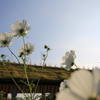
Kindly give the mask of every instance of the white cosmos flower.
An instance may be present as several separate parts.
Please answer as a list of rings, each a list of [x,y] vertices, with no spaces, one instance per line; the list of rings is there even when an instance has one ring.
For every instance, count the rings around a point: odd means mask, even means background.
[[[68,81],[68,85],[69,89],[65,89],[61,91],[58,93],[57,92],[56,99],[57,100],[100,100],[100,69],[96,68],[91,72],[86,70],[79,70],[74,72],[71,77]]]
[[[28,43],[24,45],[23,44],[22,48],[19,49],[20,54],[30,55],[34,50],[34,45],[30,43]]]
[[[7,47],[11,45],[13,41],[13,36],[10,34],[6,32],[5,32],[1,34],[0,35],[0,47]]]
[[[29,24],[28,24],[26,20],[17,20],[15,24],[11,25],[11,28],[12,32],[11,32],[13,36],[18,38],[22,36],[25,36],[27,33],[31,28]]]
[[[59,91],[63,90],[63,89],[67,88],[67,80],[65,79],[64,81],[60,83]]]
[[[62,59],[64,62],[63,61],[62,65],[66,65],[65,68],[65,69],[69,69],[74,65],[74,61],[76,57],[75,52],[74,50],[70,50],[70,52],[66,52],[65,54],[66,55],[62,57]]]

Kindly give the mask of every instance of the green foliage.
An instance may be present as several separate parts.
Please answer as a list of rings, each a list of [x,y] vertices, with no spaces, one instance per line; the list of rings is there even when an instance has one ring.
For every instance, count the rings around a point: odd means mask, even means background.
[[[6,100],[6,98],[4,96],[5,92],[1,91],[0,92],[0,100]]]

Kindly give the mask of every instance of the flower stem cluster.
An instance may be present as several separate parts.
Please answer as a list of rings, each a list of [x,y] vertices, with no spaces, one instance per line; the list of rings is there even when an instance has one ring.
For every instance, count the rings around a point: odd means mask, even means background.
[[[44,49],[46,50],[45,53],[41,53],[42,55],[42,60],[45,62],[48,56],[48,52],[52,49],[46,45],[44,45]]]
[[[48,55],[48,51],[50,51],[50,48],[46,45],[45,44],[44,49],[46,49],[47,54],[43,54],[43,64],[40,74],[40,76],[36,85],[35,87],[35,83],[34,85],[33,81],[29,81],[29,77],[27,71],[28,66],[28,62],[30,55],[31,54],[33,53],[35,49],[34,48],[34,44],[30,43],[25,43],[25,39],[24,38],[27,34],[28,32],[31,28],[29,24],[28,24],[26,20],[17,20],[19,21],[15,21],[17,22],[11,26],[11,28],[12,32],[10,34],[6,32],[5,32],[1,34],[0,35],[0,47],[7,47],[8,49],[11,53],[16,59],[20,65],[21,67],[22,68],[23,68],[26,79],[26,81],[21,80],[21,82],[28,86],[29,87],[30,95],[26,95],[22,90],[14,79],[13,77],[7,68],[7,66],[5,60],[6,56],[7,55],[3,54],[0,56],[2,59],[2,63],[8,73],[13,81],[19,89],[24,95],[25,96],[25,100],[35,100],[35,96],[37,89],[37,87],[41,78],[41,77],[45,63],[46,60]],[[19,51],[19,58],[18,58],[10,48],[9,46],[11,45],[15,37],[17,38],[22,37],[23,45],[18,51]],[[32,92],[33,88],[35,89],[34,94],[33,96]],[[20,61],[20,59],[19,61],[20,57],[23,63],[23,66]]]
[[[44,45],[44,49],[48,50],[46,51],[52,50],[46,45]]]

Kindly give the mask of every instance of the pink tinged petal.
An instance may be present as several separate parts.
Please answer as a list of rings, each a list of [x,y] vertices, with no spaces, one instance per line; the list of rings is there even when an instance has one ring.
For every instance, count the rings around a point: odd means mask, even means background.
[[[82,100],[86,100],[92,96],[93,90],[93,79],[92,75],[89,71],[83,70],[77,70],[79,71],[75,71],[72,75],[68,82],[70,84],[68,85],[71,91],[75,93],[82,98],[84,99]]]

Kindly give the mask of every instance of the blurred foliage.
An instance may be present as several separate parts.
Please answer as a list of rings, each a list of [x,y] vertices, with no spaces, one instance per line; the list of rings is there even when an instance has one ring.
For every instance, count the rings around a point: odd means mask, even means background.
[[[0,100],[6,100],[5,96],[4,98],[5,92],[1,91],[0,91]]]

